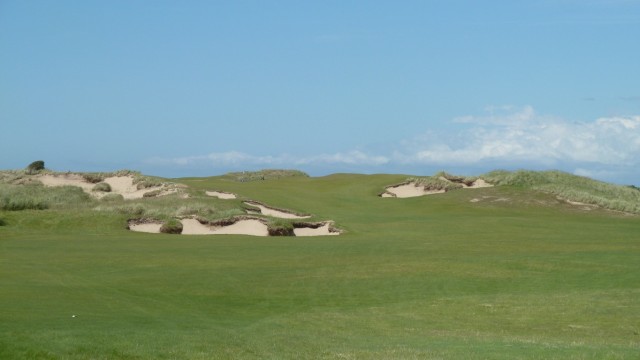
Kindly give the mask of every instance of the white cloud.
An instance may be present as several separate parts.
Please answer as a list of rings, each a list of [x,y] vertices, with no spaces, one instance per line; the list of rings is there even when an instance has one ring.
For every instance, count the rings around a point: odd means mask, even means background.
[[[405,163],[446,164],[476,164],[482,162],[524,162],[528,164],[549,165],[564,163],[630,166],[639,163],[638,158],[640,154],[640,116],[601,118],[593,122],[575,123],[555,117],[537,115],[529,105],[520,109],[509,107],[500,107],[500,114],[495,114],[496,107],[488,110],[492,113],[487,116],[467,116],[455,119],[454,122],[469,124],[463,131],[447,138],[433,134],[408,142],[409,146],[402,151],[396,152],[393,160]]]

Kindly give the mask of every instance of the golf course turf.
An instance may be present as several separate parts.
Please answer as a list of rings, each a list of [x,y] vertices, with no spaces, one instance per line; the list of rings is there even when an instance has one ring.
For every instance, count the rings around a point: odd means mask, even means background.
[[[0,359],[437,359],[637,359],[640,355],[640,215],[568,202],[557,195],[514,183],[411,198],[380,198],[386,186],[405,182],[408,175],[381,175],[337,174],[323,177],[290,176],[238,181],[229,176],[169,180],[186,186],[187,200],[176,194],[156,198],[108,201],[88,198],[71,204],[0,212]],[[168,216],[153,208],[188,201],[204,217],[207,204],[222,214],[238,215],[244,201],[254,201],[294,213],[311,215],[310,221],[332,221],[341,232],[339,236],[298,237],[294,236],[198,235],[151,234],[128,231],[127,222],[136,211]],[[207,190],[236,194],[238,199],[221,199],[204,194]]]

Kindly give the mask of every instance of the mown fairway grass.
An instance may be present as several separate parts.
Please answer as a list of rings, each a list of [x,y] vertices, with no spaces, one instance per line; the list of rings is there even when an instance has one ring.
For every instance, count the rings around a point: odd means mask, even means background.
[[[588,211],[557,201],[555,197],[510,186],[459,191],[419,198],[387,199],[376,197],[385,186],[406,180],[406,176],[382,175],[336,175],[320,178],[302,177],[240,183],[224,177],[180,180],[195,189],[228,191],[275,206],[314,215],[313,220],[334,220],[346,233],[340,236],[308,238],[231,236],[186,236],[132,233],[125,229],[126,217],[115,213],[78,210],[0,212],[6,224],[0,228],[0,358],[65,359],[386,358],[535,359],[634,359],[640,356],[640,217],[597,210]]]

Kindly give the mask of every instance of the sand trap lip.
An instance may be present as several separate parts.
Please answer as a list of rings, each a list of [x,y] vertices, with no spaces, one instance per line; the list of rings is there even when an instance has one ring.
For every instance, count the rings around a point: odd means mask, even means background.
[[[165,186],[157,186],[139,190],[137,189],[137,185],[133,183],[134,179],[133,176],[116,176],[104,178],[104,182],[111,186],[111,192],[100,192],[92,191],[95,185],[85,180],[81,175],[75,174],[52,175],[48,174],[37,177],[45,186],[76,186],[81,188],[89,194],[97,198],[101,198],[110,193],[122,195],[124,199],[138,199],[143,198],[145,194],[154,191],[161,190],[157,196],[162,196],[176,193],[178,189],[171,189]]]
[[[310,218],[310,215],[300,215],[269,207],[261,203],[254,201],[246,201],[245,204],[251,206],[255,207],[259,209],[261,214],[273,217],[281,218],[286,219],[301,219]]]
[[[232,193],[221,191],[205,191],[206,195],[209,196],[216,197],[222,199],[236,199],[237,197],[237,195]]]

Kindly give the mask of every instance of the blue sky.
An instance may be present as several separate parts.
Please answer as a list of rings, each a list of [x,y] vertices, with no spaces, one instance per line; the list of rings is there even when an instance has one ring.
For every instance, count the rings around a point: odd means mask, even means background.
[[[130,168],[162,176],[199,176],[265,168],[296,168],[317,175],[340,172],[431,174],[439,169],[464,174],[476,174],[495,169],[557,169],[619,183],[640,185],[640,0],[438,1],[30,1],[5,0],[0,3],[0,168],[21,168],[39,158],[55,170],[102,171]]]

